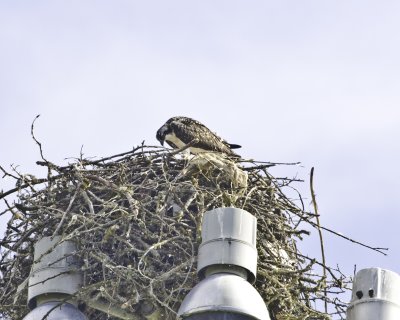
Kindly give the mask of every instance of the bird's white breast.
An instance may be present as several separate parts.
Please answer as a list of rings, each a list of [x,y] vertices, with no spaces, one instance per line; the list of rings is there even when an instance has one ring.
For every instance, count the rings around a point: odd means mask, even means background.
[[[168,134],[165,136],[165,140],[168,141],[172,142],[177,148],[181,148],[186,145],[184,142],[183,142],[178,138],[177,138],[175,134],[171,133],[172,134]]]
[[[169,134],[168,133],[165,137],[165,141],[169,141],[173,143],[178,149],[183,147],[187,144],[182,141],[173,133]],[[190,147],[187,151],[193,154],[196,154],[204,152],[208,151],[200,148]]]

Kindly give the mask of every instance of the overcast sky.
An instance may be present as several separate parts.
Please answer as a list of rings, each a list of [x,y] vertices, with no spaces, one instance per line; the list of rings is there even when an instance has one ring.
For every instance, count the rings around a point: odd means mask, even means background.
[[[45,157],[59,164],[66,164],[66,157],[78,157],[82,144],[84,155],[100,157],[126,151],[145,140],[147,144],[157,144],[154,133],[170,116],[183,115],[198,119],[230,142],[242,145],[241,156],[262,161],[286,162],[301,161],[303,166],[270,171],[280,175],[295,175],[308,181],[311,167],[315,167],[314,181],[322,224],[368,244],[391,248],[387,257],[327,235],[325,240],[328,264],[341,266],[345,272],[352,273],[355,264],[359,268],[378,266],[400,272],[400,246],[399,235],[400,213],[400,39],[400,1],[341,0],[289,1],[187,1],[70,1],[0,1],[0,165],[18,164],[21,171],[43,177],[46,173],[34,163],[41,157],[30,135],[30,125],[36,114],[42,114],[36,124],[36,135],[43,145]],[[318,256],[318,243],[307,241],[303,249]],[[299,185],[308,206],[310,197],[307,183]],[[12,187],[9,181],[0,180],[0,190]],[[1,233],[6,223],[3,218],[0,222]]]

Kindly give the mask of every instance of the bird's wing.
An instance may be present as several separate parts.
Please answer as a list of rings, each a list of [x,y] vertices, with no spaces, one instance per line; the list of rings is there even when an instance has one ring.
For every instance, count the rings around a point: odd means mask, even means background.
[[[230,149],[229,144],[215,134],[211,131],[205,126],[199,122],[195,120],[188,120],[184,119],[179,121],[174,121],[170,124],[173,131],[186,144],[197,138],[200,141],[192,146],[194,147],[212,151],[223,152],[229,154],[233,154],[233,151]]]

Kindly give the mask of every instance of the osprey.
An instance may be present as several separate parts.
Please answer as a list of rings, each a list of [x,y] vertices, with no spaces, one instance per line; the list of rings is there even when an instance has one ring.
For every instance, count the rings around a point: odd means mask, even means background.
[[[199,141],[189,148],[189,151],[194,154],[211,151],[224,153],[230,156],[238,157],[238,155],[231,150],[233,149],[240,148],[240,145],[232,144],[227,142],[208,129],[207,127],[198,121],[187,117],[172,117],[157,131],[156,137],[162,146],[166,141],[172,148],[181,148],[195,139]]]

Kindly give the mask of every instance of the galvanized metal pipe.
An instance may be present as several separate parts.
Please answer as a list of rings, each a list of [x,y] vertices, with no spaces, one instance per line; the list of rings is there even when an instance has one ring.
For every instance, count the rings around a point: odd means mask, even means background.
[[[361,270],[357,273],[353,282],[352,296],[350,304],[347,311],[347,320],[400,320],[400,275],[392,271],[379,268],[370,268]]]

